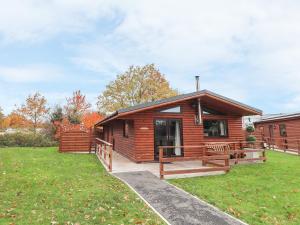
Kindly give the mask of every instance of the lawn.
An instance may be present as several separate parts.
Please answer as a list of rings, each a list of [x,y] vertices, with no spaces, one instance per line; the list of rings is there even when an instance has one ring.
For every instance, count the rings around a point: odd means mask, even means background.
[[[202,177],[181,179],[174,179],[169,182],[204,200],[232,215],[241,219],[250,224],[276,224],[280,225],[287,224],[300,224],[300,157],[283,153],[267,151],[268,161],[264,164],[238,165],[234,167],[228,174],[219,176]]]
[[[161,224],[163,223],[157,215],[124,184],[107,173],[93,154],[66,154],[58,153],[56,148],[0,148],[0,224],[20,224],[24,225],[29,224],[81,224]]]

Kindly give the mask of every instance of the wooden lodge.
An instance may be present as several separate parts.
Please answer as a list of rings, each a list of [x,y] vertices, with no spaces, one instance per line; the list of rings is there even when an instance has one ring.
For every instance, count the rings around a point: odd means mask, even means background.
[[[294,151],[300,154],[300,113],[294,113],[292,114],[280,114],[263,118],[261,120],[254,122],[255,130],[255,134],[257,138],[262,140],[272,147],[274,148],[291,151]]]
[[[142,162],[157,161],[159,158],[161,146],[165,146],[164,151],[164,155],[171,157],[185,158],[194,157],[200,157],[204,154],[201,148],[195,148],[191,146],[202,146],[207,143],[219,143],[230,142],[234,143],[245,140],[245,133],[242,127],[242,117],[252,115],[261,115],[262,111],[234,100],[217,94],[207,90],[203,90],[194,92],[143,104],[119,110],[95,124],[95,130],[101,129],[103,132],[97,136],[104,141],[112,144],[113,150],[135,162]]]

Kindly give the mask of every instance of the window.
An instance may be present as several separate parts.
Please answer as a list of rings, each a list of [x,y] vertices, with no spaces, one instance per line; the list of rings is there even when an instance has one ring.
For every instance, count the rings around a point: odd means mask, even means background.
[[[164,109],[159,112],[163,113],[181,113],[181,107],[179,106],[175,106],[177,107],[167,108],[169,109]]]
[[[280,136],[285,137],[287,137],[286,126],[285,124],[280,124],[279,127],[280,132]]]
[[[228,137],[228,133],[227,122],[224,120],[204,120],[204,136],[209,137]]]
[[[223,115],[223,114],[215,110],[204,107],[202,109],[203,114],[208,115]]]
[[[128,138],[129,130],[129,121],[125,120],[123,124],[123,137],[124,137]]]

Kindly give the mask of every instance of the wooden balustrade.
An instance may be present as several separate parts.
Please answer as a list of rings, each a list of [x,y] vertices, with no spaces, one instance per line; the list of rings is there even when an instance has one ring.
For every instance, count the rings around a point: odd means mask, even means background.
[[[266,155],[266,151],[263,147],[263,144],[260,142],[254,142],[240,141],[236,142],[210,142],[205,145],[209,148],[213,148],[217,152],[219,148],[220,150],[220,146],[226,146],[227,144],[229,150],[230,156],[232,161],[236,164],[240,161],[256,161],[260,160],[264,162],[267,160]],[[249,153],[261,153],[260,156],[256,157],[246,157],[248,152]]]
[[[107,167],[109,172],[112,172],[112,163],[113,151],[112,144],[109,143],[105,141],[98,138],[95,138],[96,151],[96,155],[97,155],[99,160]]]
[[[207,147],[204,145],[200,145],[202,146],[160,146],[159,149],[159,153],[160,175],[160,179],[164,179],[165,174],[166,175],[185,174],[192,173],[208,172],[217,171],[223,171],[228,172],[230,168],[229,163],[229,152],[227,151],[219,152],[215,154],[212,154],[207,151]],[[165,170],[164,165],[164,163],[176,162],[189,161],[196,161],[198,160],[206,163],[205,164],[205,165],[209,163],[214,165],[214,167],[204,167],[200,164],[199,167],[200,168],[190,169]],[[177,157],[179,156],[171,157],[165,157],[163,152],[169,149],[173,149],[176,148],[182,148],[186,149],[191,148],[197,148],[201,150],[202,152],[201,156],[193,157]],[[217,164],[210,161],[222,161],[225,163],[223,164]]]
[[[300,139],[294,138],[265,138],[265,142],[268,148],[273,150],[276,149],[281,150],[285,152],[289,152],[298,153],[296,154],[300,155]]]

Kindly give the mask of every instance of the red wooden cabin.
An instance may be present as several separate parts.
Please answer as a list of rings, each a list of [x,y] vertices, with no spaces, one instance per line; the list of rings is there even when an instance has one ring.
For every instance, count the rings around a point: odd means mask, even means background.
[[[268,143],[269,142],[279,148],[284,149],[296,149],[300,154],[300,113],[294,113],[290,114],[281,114],[264,118],[254,123],[255,127],[255,135],[263,140]]]
[[[113,149],[133,161],[137,162],[154,161],[158,159],[158,146],[185,146],[200,145],[209,142],[231,142],[245,139],[244,132],[242,126],[242,117],[248,115],[261,115],[262,111],[207,90],[202,90],[196,92],[180,95],[119,110],[97,123],[95,127],[99,127],[103,128],[103,133],[102,138],[113,145]],[[196,149],[186,148],[174,148],[166,154],[170,156],[199,156],[200,152]]]

